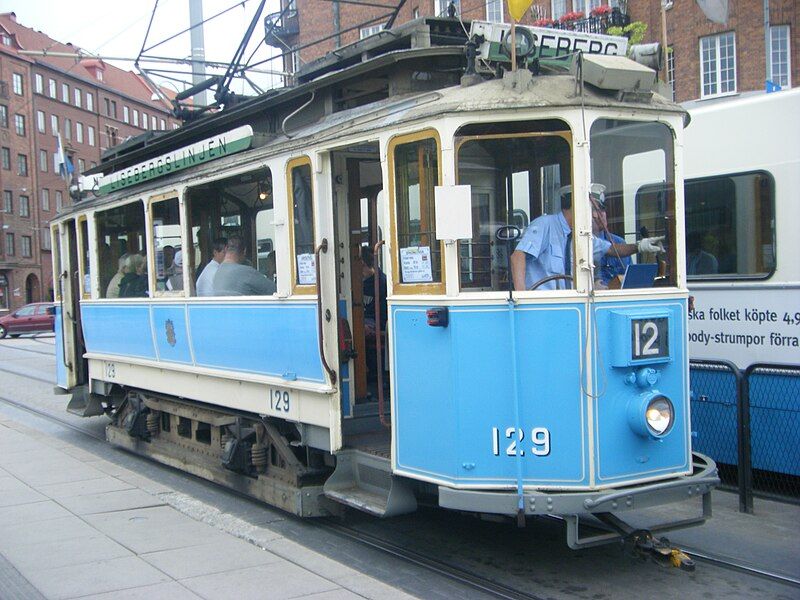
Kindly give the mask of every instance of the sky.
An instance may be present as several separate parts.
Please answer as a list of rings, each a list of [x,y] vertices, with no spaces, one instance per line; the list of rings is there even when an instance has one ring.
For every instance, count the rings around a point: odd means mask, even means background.
[[[134,70],[133,60],[138,56],[144,42],[153,7],[157,4],[154,21],[147,37],[147,47],[152,46],[189,27],[189,0],[73,0],[69,2],[50,0],[0,0],[0,12],[15,12],[20,24],[43,32],[62,43],[70,42],[105,59],[112,57],[130,58],[130,61],[107,61],[118,67],[128,70]],[[261,0],[203,0],[203,16],[205,20],[232,7],[227,13],[204,23],[205,54],[207,61],[230,62]],[[263,43],[264,30],[263,17],[279,10],[279,0],[268,0],[245,53],[245,60],[255,51],[251,64],[265,59],[278,52]],[[174,39],[147,51],[145,55],[176,58],[188,58],[191,54],[190,34],[186,32]],[[178,66],[141,60],[140,65],[147,69],[166,69],[188,71],[188,66]],[[253,73],[251,77],[262,89],[278,83],[276,79],[267,74]],[[251,94],[255,93],[250,86],[240,81],[232,86],[233,92]],[[279,59],[258,67],[265,70],[282,68]],[[189,82],[190,75],[168,74]],[[184,89],[180,82],[164,84],[179,89]],[[221,75],[222,70],[208,72]]]

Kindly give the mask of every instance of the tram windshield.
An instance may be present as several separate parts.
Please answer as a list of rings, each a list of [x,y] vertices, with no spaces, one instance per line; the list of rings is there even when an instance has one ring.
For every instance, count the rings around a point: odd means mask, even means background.
[[[506,243],[497,241],[495,234],[503,225],[514,225],[524,230],[532,220],[544,214],[558,214],[562,209],[559,188],[571,183],[571,152],[569,127],[562,121],[543,121],[526,125],[527,131],[503,133],[497,133],[489,129],[481,131],[475,126],[464,127],[460,133],[477,135],[463,135],[457,139],[458,185],[471,185],[473,234],[470,240],[461,241],[459,246],[460,266],[460,286],[463,291],[498,291],[508,289],[508,260]],[[494,131],[504,126],[495,124]]]
[[[605,119],[598,119],[591,127],[590,147],[592,183],[604,186],[605,202],[603,215],[605,223],[597,234],[616,242],[635,243],[638,239],[664,236],[663,244],[666,250],[663,254],[638,253],[630,257],[632,263],[658,263],[656,285],[673,286],[677,284],[676,267],[675,189],[673,147],[674,140],[671,129],[664,123]],[[605,267],[624,275],[624,264],[607,265],[605,260],[602,265],[595,265],[601,278]]]

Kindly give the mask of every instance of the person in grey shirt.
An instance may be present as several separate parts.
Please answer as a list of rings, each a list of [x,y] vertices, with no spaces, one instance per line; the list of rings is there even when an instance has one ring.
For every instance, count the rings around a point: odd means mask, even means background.
[[[275,282],[268,279],[252,267],[241,263],[245,260],[246,251],[243,240],[237,236],[232,236],[228,240],[225,250],[225,257],[214,276],[213,287],[215,296],[234,296],[267,295],[274,294],[276,290]]]

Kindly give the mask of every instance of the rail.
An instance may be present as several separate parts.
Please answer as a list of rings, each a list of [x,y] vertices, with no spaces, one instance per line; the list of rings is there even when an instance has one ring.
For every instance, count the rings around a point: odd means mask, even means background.
[[[373,304],[375,308],[375,325],[376,357],[378,408],[379,416],[381,424],[387,428],[391,428],[391,424],[386,420],[384,408],[383,377],[382,340],[382,325],[380,283],[380,278],[378,275],[377,265],[379,264],[378,257],[381,248],[385,241],[380,239],[375,245],[373,249],[373,264],[375,267]]]
[[[324,343],[322,301],[321,269],[320,264],[320,252],[327,252],[328,246],[327,238],[323,238],[322,242],[315,248],[315,266],[317,289],[317,309],[318,331],[319,352],[322,363],[330,378],[332,384],[337,384],[337,373],[331,368],[326,359],[324,348]]]

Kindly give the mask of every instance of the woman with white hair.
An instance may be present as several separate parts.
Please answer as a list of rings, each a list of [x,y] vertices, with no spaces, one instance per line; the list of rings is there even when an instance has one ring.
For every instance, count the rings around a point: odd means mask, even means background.
[[[120,295],[120,284],[127,270],[126,264],[129,255],[126,253],[121,256],[118,260],[118,270],[111,279],[107,287],[106,298],[118,298]]]
[[[139,254],[129,255],[126,261],[126,272],[120,283],[120,287],[119,297],[123,298],[140,297],[146,297],[148,290],[148,281],[145,272],[146,264],[145,257]]]

